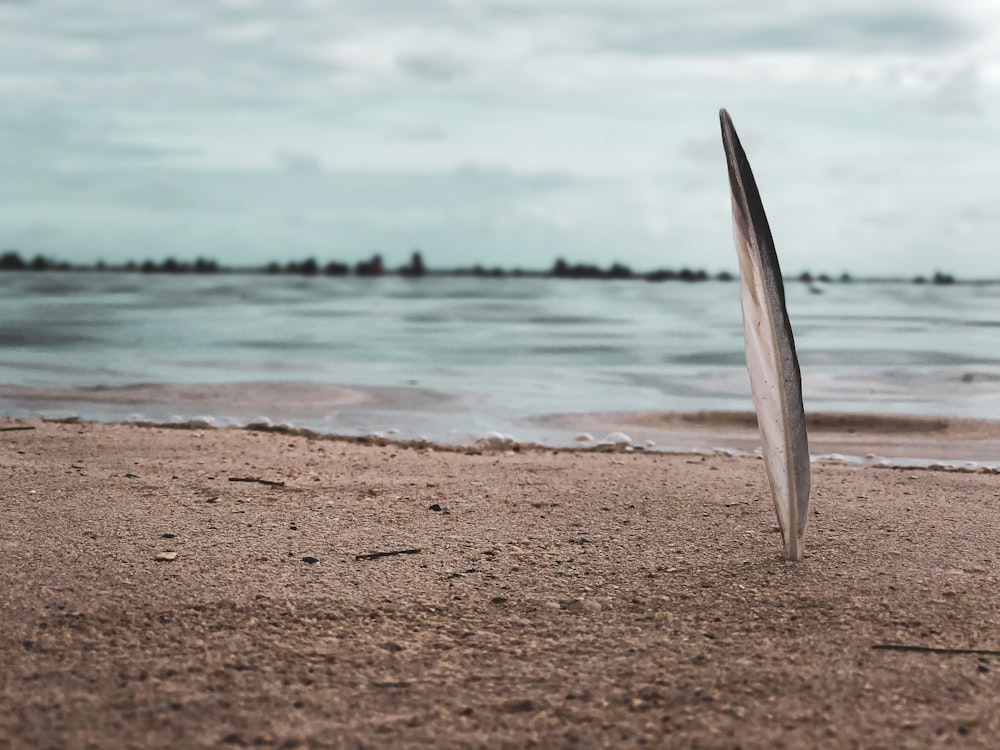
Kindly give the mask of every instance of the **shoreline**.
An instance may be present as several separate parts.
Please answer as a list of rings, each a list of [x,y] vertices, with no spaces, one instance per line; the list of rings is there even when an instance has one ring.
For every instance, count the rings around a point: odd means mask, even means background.
[[[699,410],[687,412],[635,412],[555,414],[528,419],[531,423],[560,430],[560,441],[522,440],[511,434],[491,430],[480,434],[454,432],[450,441],[401,433],[398,429],[337,431],[319,430],[260,417],[243,423],[222,422],[210,416],[153,420],[138,417],[121,420],[83,419],[79,417],[22,417],[0,416],[0,430],[35,424],[99,424],[187,430],[245,430],[359,444],[462,452],[471,450],[499,451],[645,452],[685,455],[759,456],[760,442],[754,411]],[[914,415],[826,412],[807,413],[812,463],[839,463],[865,467],[1000,473],[1000,420]],[[343,389],[345,402],[356,403],[361,397],[355,389]]]
[[[0,427],[34,427],[0,433],[0,608],[0,747],[427,747],[794,746],[991,747],[1000,731],[1000,615],[997,610],[1000,478],[982,473],[894,470],[816,463],[804,562],[782,562],[763,465],[747,456],[556,450],[453,450],[246,430],[184,429],[2,419]]]

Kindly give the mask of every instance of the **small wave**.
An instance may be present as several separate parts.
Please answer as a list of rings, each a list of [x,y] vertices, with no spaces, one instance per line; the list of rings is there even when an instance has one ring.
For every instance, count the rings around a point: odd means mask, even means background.
[[[524,322],[537,325],[572,326],[578,325],[595,326],[600,326],[619,325],[628,323],[628,320],[603,317],[576,315],[534,315],[526,318]]]
[[[65,325],[60,326],[67,329],[62,331],[52,327],[38,327],[31,330],[0,328],[0,348],[17,348],[48,349],[56,347],[63,348],[76,348],[92,346],[96,342],[101,341],[98,337],[82,334],[73,329],[78,327]]]
[[[585,345],[584,343],[579,345],[553,345],[530,347],[526,350],[535,354],[556,355],[611,354],[625,355],[628,351],[627,348],[618,346],[598,344]]]

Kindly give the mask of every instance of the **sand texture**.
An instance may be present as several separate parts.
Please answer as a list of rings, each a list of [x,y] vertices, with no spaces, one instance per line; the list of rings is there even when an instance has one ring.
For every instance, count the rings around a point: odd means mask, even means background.
[[[804,562],[784,563],[761,460],[743,457],[553,451],[475,452],[415,449],[237,430],[206,431],[0,420],[0,426],[35,429],[0,432],[0,748],[740,747],[996,747],[1000,733],[1000,657],[987,652],[1000,649],[1000,475],[817,464]],[[879,645],[984,650],[980,653],[880,649]],[[418,551],[359,560],[359,554]]]

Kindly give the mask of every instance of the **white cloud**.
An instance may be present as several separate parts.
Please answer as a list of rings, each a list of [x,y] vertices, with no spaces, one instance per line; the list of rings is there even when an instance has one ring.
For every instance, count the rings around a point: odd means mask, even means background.
[[[952,71],[948,72],[932,91],[929,104],[933,111],[951,115],[981,115],[984,108],[985,91],[979,68],[975,64],[967,63]]]

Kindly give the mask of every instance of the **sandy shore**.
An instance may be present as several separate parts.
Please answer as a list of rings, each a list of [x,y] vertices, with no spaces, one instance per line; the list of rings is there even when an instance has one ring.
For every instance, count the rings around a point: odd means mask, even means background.
[[[1000,650],[1000,475],[816,465],[805,562],[783,563],[761,461],[735,457],[536,451],[472,453],[376,446],[237,430],[205,431],[0,420],[0,426],[35,429],[0,432],[0,748],[399,747],[995,747],[1000,731],[1000,655],[877,648],[885,646]],[[412,552],[368,559],[363,554],[404,550]]]

